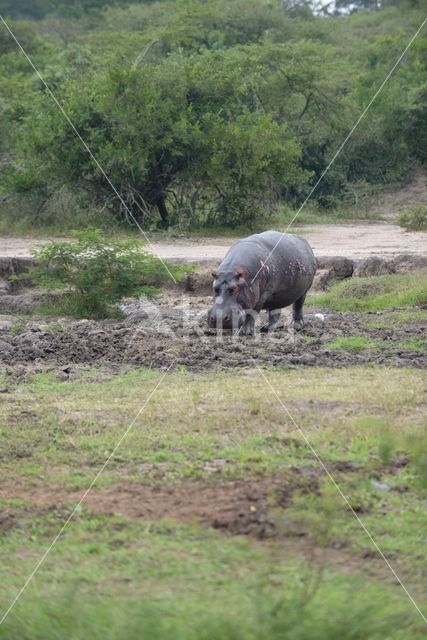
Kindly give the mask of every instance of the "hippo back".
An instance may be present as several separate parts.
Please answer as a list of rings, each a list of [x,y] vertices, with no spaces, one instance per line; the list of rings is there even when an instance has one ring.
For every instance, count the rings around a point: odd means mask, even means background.
[[[316,270],[316,260],[312,250],[306,239],[298,235],[282,233],[272,230],[251,235],[235,243],[229,250],[220,266],[219,271],[228,271],[242,264],[247,267],[251,277],[255,276],[262,263],[266,263],[273,268],[280,267],[286,268],[291,264],[299,263],[304,265],[304,270],[313,276]]]

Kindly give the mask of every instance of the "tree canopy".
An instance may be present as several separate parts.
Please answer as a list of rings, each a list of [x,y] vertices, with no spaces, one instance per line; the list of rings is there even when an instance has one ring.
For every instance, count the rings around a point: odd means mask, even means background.
[[[12,15],[11,28],[121,196],[116,194],[4,27],[0,26],[0,110],[3,122],[0,139],[3,170],[0,182],[0,195],[6,207],[14,207],[38,224],[48,221],[61,207],[70,208],[85,221],[94,212],[119,220],[135,219],[144,226],[156,224],[184,226],[213,225],[249,225],[268,216],[280,202],[295,207],[306,197],[421,22],[422,13],[417,2],[350,3],[363,9],[346,15],[320,15],[310,3],[255,0],[183,0],[156,2],[85,0],[69,2],[0,2],[4,15]],[[344,194],[358,188],[365,189],[403,178],[415,165],[427,162],[427,103],[426,36],[421,34],[313,195],[321,207],[337,206]]]

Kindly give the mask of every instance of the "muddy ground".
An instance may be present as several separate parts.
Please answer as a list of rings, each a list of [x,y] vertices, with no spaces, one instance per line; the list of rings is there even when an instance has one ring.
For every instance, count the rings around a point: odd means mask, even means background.
[[[305,328],[297,333],[290,325],[289,309],[283,313],[283,326],[273,333],[263,335],[258,331],[255,336],[236,336],[230,331],[221,332],[207,328],[206,313],[211,299],[192,296],[174,298],[170,296],[159,303],[141,300],[130,302],[124,307],[128,317],[122,320],[113,319],[101,321],[60,319],[56,320],[22,320],[13,316],[2,316],[2,331],[0,335],[0,364],[10,376],[19,378],[32,371],[50,368],[57,370],[61,379],[72,378],[74,371],[96,365],[118,372],[130,367],[144,367],[162,370],[183,366],[192,371],[234,368],[258,365],[287,367],[302,366],[319,366],[340,367],[373,363],[390,366],[427,367],[427,354],[421,342],[425,334],[425,323],[421,320],[410,321],[401,326],[388,327],[386,319],[390,312],[366,313],[338,313],[307,307]],[[358,351],[334,346],[337,339],[350,336],[361,336],[369,341],[368,347]],[[376,328],[384,321],[384,328]]]

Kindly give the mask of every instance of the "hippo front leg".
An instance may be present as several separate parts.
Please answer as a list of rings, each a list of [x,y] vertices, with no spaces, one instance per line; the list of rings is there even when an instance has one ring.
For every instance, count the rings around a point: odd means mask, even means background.
[[[279,322],[281,314],[281,309],[277,309],[273,310],[268,310],[268,320],[261,328],[261,332],[265,333],[273,331],[284,324],[279,325]]]
[[[304,328],[305,324],[303,316],[303,307],[306,295],[306,293],[293,303],[293,326],[295,330],[300,330]]]
[[[239,335],[254,335],[255,331],[255,318],[257,314],[254,310],[249,311],[251,312],[246,312],[245,319],[239,330]]]

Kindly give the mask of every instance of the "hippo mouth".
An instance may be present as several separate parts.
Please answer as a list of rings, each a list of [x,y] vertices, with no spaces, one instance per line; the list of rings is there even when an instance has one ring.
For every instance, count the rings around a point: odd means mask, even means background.
[[[208,324],[210,328],[235,329],[240,328],[244,322],[246,314],[242,308],[239,308],[230,313],[225,313],[219,310],[217,311],[211,310],[208,315]]]

